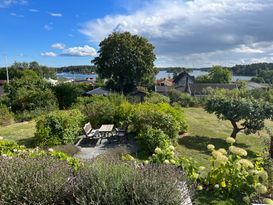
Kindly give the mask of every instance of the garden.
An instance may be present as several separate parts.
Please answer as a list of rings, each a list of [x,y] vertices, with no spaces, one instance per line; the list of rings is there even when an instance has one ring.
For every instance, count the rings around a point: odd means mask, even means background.
[[[190,96],[184,93],[172,91],[166,97],[152,91],[153,81],[156,72],[153,63],[156,57],[153,52],[154,47],[144,38],[126,33],[113,33],[100,44],[99,56],[92,60],[100,79],[112,92],[108,95],[81,96],[89,85],[61,83],[55,86],[48,84],[39,73],[32,69],[18,70],[6,87],[6,94],[0,97],[0,204],[26,204],[30,205],[63,204],[145,204],[149,205],[158,204],[174,205],[189,204],[245,204],[258,203],[273,204],[273,160],[273,122],[272,89],[251,91],[242,88],[230,91],[224,90],[207,90],[208,95],[201,98]],[[95,129],[104,124],[111,124],[117,127],[127,127],[127,137],[134,141],[137,148],[135,152],[122,149],[114,149],[87,160],[82,160],[76,157],[80,150],[76,145],[83,133],[83,127],[89,121]],[[147,95],[139,101],[134,100],[130,94],[135,88],[142,88]]]

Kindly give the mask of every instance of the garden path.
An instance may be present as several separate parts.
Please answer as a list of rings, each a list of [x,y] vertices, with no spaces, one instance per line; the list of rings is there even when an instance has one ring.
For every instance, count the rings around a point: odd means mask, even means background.
[[[104,138],[101,143],[100,143],[98,139],[88,139],[84,138],[78,146],[80,150],[74,157],[81,159],[88,160],[89,160],[107,152],[110,152],[115,150],[120,149],[128,150],[128,152],[133,153],[137,151],[137,147],[134,141],[131,140],[125,143],[115,142],[108,143],[110,142]]]

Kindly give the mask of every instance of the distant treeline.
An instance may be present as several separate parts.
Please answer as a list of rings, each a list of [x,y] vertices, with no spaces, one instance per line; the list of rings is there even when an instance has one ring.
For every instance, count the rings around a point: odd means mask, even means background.
[[[9,73],[9,77],[10,79],[21,76],[23,70],[25,70],[29,69],[34,71],[40,76],[46,78],[51,78],[56,79],[56,75],[57,73],[68,72],[73,73],[90,74],[95,72],[95,67],[90,65],[83,65],[69,66],[53,68],[54,67],[49,67],[42,65],[35,61],[31,62],[15,62],[10,66],[8,67]],[[4,68],[0,68],[0,80],[6,80],[6,68],[2,67]]]
[[[254,76],[258,76],[261,73],[265,71],[273,70],[273,63],[254,63],[256,64],[242,65],[236,65],[230,68],[232,71],[234,75]]]
[[[40,77],[49,78],[56,78],[56,69],[52,68],[42,65],[35,61],[31,62],[16,62],[12,64],[12,65],[8,67],[9,74],[9,78],[12,79],[16,77],[21,77],[22,73],[22,71],[27,70],[27,69],[32,70],[37,73]],[[6,80],[6,69],[4,68],[0,68],[0,80]]]
[[[78,65],[74,66],[69,66],[61,67],[57,68],[57,72],[59,73],[66,72],[75,73],[90,74],[95,72],[95,66],[87,65]]]

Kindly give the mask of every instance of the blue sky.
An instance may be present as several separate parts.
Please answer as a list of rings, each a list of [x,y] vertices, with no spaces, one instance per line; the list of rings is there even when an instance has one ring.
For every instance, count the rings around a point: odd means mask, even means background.
[[[87,64],[96,56],[99,42],[113,31],[129,31],[134,34],[142,35],[149,39],[156,47],[155,51],[157,56],[156,66],[174,66],[197,67],[216,65],[224,65],[245,64],[257,62],[273,62],[273,0],[180,0],[136,0],[132,1],[120,0],[11,0],[0,0],[0,67],[4,65],[3,56],[8,55],[8,64],[18,61],[37,61],[42,64],[50,66],[57,66]]]

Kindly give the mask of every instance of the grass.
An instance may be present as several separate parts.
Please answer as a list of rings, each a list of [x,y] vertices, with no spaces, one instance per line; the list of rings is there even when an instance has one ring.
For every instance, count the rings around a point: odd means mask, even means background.
[[[189,123],[189,127],[188,136],[179,139],[177,149],[180,155],[193,158],[201,165],[209,166],[209,160],[210,154],[207,149],[207,144],[214,144],[218,148],[227,148],[227,144],[224,140],[230,135],[232,128],[229,121],[218,120],[214,114],[209,114],[201,108],[186,108],[185,113]],[[17,123],[4,127],[0,127],[0,135],[6,139],[15,141],[20,144],[30,146],[35,132],[35,121],[29,121],[31,122]],[[247,136],[243,133],[238,134],[236,144],[241,147],[245,148],[248,152],[248,157],[253,158],[265,149],[265,145],[264,140],[268,137],[265,131],[262,131],[257,134]],[[208,204],[227,205],[244,204],[236,199],[222,199],[211,195],[211,193],[198,194],[195,204],[203,205]],[[72,146],[65,147],[57,146],[56,149],[62,151],[69,150],[69,154],[74,153],[76,149]],[[266,121],[266,126],[273,128],[273,122]]]
[[[21,145],[31,146],[35,131],[35,121],[32,121],[28,122],[16,123],[8,126],[2,127],[0,127],[0,136],[1,136],[5,139],[14,141]]]
[[[179,139],[178,142],[177,150],[179,154],[186,157],[190,157],[197,161],[201,165],[203,165],[207,167],[210,166],[209,157],[210,159],[210,152],[208,152],[207,147],[208,144],[214,144],[218,148],[229,148],[225,140],[230,135],[232,131],[232,127],[229,121],[224,121],[220,120],[213,114],[209,114],[201,108],[186,108],[185,113],[189,124],[189,128],[188,135]],[[248,156],[250,159],[256,157],[256,154],[261,153],[266,147],[265,143],[265,139],[268,138],[266,131],[261,131],[257,134],[254,134],[246,136],[244,133],[239,133],[237,137],[236,146],[245,148],[248,152]],[[225,198],[221,198],[221,196],[217,196],[210,192],[206,192],[197,195],[194,204],[201,205],[211,204],[220,205],[230,205],[245,204],[239,199]],[[273,128],[273,122],[266,121],[266,126]]]
[[[178,141],[177,151],[182,155],[187,157],[191,157],[202,165],[208,165],[209,161],[210,153],[207,149],[207,144],[214,144],[218,148],[228,148],[227,144],[225,140],[231,133],[232,127],[229,121],[224,121],[220,120],[213,114],[209,114],[201,108],[186,108],[185,113],[189,123],[189,127],[188,136],[182,137]],[[265,149],[265,140],[267,137],[266,131],[261,131],[254,135],[246,135],[243,133],[239,133],[237,137],[237,146],[244,148],[248,151],[248,157],[253,158],[259,153]],[[273,127],[273,122],[266,122],[266,126]]]

